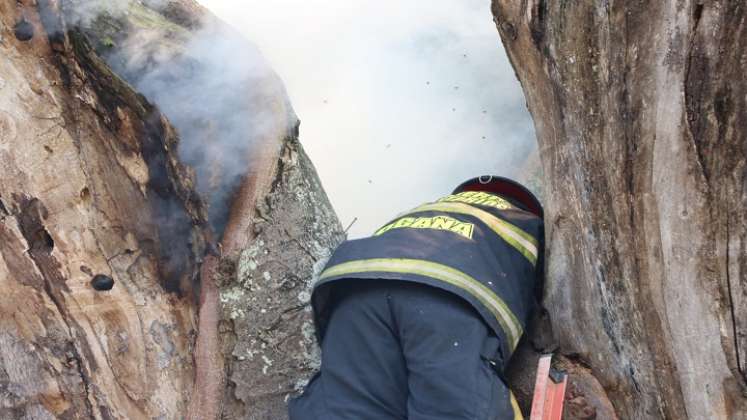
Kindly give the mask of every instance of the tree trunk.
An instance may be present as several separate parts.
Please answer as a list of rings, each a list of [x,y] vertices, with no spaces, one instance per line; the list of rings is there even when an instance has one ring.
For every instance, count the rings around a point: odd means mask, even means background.
[[[747,55],[747,5],[742,1],[555,2],[494,0],[492,8],[497,26],[523,89],[535,123],[545,180],[548,276],[545,303],[559,350],[568,366],[590,372],[584,377],[572,375],[571,407],[585,397],[592,406],[572,418],[589,418],[605,410],[603,400],[608,397],[617,416],[626,419],[747,419],[747,199],[745,179],[747,155]],[[596,377],[603,390],[591,391]]]
[[[190,0],[136,3],[124,19],[75,21],[55,0],[0,2],[0,284],[0,418],[216,418],[278,419],[285,417],[285,398],[301,386],[318,361],[308,309],[308,285],[328,254],[344,234],[297,139],[298,124],[279,81],[270,71],[245,76],[240,81],[248,96],[231,111],[248,119],[262,113],[261,128],[245,138],[240,182],[227,199],[196,187],[194,178],[177,156],[178,138],[211,139],[212,123],[172,126],[158,110],[110,70],[103,57],[128,81],[137,86],[151,61],[122,66],[117,53],[131,35],[157,32],[156,42],[143,44],[150,59],[167,49],[167,59],[177,63],[195,47],[192,35],[213,19]],[[516,358],[531,361],[537,351],[560,347],[559,364],[571,372],[568,418],[747,419],[745,376],[747,360],[747,224],[745,212],[746,31],[744,5],[738,2],[643,3],[511,1],[495,0],[492,12],[525,92],[538,134],[545,179],[548,237],[547,318]],[[147,92],[167,113],[186,114],[159,91]],[[512,376],[525,401],[532,386],[526,371]],[[205,169],[220,179],[231,179],[219,165]],[[213,231],[222,236],[220,251],[211,246]],[[114,281],[110,292],[93,288]]]
[[[112,14],[108,2],[86,2],[108,7],[103,13],[90,16],[83,1],[32,0],[0,3],[0,288],[0,418],[48,419],[55,418],[218,418],[283,419],[287,396],[299,388],[317,362],[306,292],[316,266],[343,237],[339,223],[298,140],[298,123],[278,78],[259,60],[251,59],[251,72],[223,56],[223,76],[238,73],[235,89],[245,89],[247,95],[231,102],[230,117],[257,125],[234,139],[229,153],[240,155],[237,174],[222,163],[220,115],[204,113],[207,101],[221,93],[193,83],[205,99],[187,110],[157,90],[146,93],[168,115],[177,115],[175,128],[151,102],[133,90],[153,70],[151,66],[176,64],[178,68],[198,69],[215,64],[195,52],[203,36],[236,36],[191,0],[128,2],[127,13]],[[191,169],[181,163],[177,148],[194,140],[217,147],[204,150],[211,166]],[[138,60],[126,48],[138,36]],[[178,82],[183,77],[166,77],[167,84]],[[238,45],[258,56],[252,45]],[[202,179],[204,169],[214,178]]]
[[[30,2],[0,2],[0,26],[3,38],[0,47],[0,275],[0,418],[36,419],[67,418],[132,418],[179,417],[189,400],[193,371],[191,352],[194,329],[194,308],[190,297],[191,277],[203,248],[204,208],[189,199],[193,192],[192,179],[172,154],[177,142],[176,133],[160,113],[115,76],[85,45],[57,30],[63,25],[55,2],[38,1],[38,9]],[[35,36],[24,42],[14,36],[24,15]],[[102,283],[114,281],[111,291],[94,290],[92,280]],[[164,225],[166,218],[177,222],[173,225]]]

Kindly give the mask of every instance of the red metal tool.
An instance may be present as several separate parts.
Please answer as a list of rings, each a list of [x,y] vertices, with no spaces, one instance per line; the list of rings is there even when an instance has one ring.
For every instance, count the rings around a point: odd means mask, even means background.
[[[564,397],[567,384],[567,375],[551,368],[552,354],[542,356],[539,360],[530,417],[530,420],[561,420],[563,411]]]

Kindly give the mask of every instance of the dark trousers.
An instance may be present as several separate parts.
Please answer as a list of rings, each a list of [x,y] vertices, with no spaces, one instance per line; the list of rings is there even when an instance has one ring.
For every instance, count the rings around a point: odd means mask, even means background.
[[[321,371],[311,381],[301,396],[289,402],[290,420],[491,420],[515,418],[508,390],[492,367],[490,360],[499,359],[499,342],[470,304],[452,293],[430,286],[390,280],[344,280],[334,288],[334,305],[323,342]]]

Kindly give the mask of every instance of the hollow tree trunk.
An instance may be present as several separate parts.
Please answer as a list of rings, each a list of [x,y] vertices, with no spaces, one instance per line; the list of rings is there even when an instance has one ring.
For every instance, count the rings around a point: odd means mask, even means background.
[[[218,418],[283,419],[286,399],[308,376],[317,362],[308,309],[307,290],[315,269],[343,234],[310,162],[298,141],[298,124],[279,79],[270,71],[253,72],[239,79],[246,95],[238,94],[232,116],[243,121],[261,115],[261,129],[242,139],[247,165],[230,203],[222,247],[215,249],[205,202],[215,203],[195,186],[194,172],[180,163],[177,153],[180,135],[210,141],[210,116],[191,126],[173,126],[149,100],[172,110],[160,97],[144,98],[131,87],[142,69],[115,65],[121,42],[144,31],[150,41],[137,51],[142,57],[165,56],[179,65],[194,45],[192,34],[202,30],[208,20],[216,31],[226,30],[192,0],[130,2],[127,14],[78,21],[70,2],[50,0],[0,2],[0,288],[0,418],[48,419],[55,418]],[[91,284],[95,279],[115,282],[111,291],[96,291]],[[227,56],[224,68],[236,72]]]
[[[545,302],[559,349],[570,365],[590,372],[600,383],[620,419],[747,419],[747,205],[746,164],[747,154],[747,22],[747,5],[742,1],[606,1],[584,2],[528,0],[522,1],[494,0],[492,8],[496,24],[526,96],[538,136],[545,183],[547,215],[548,279]],[[602,392],[585,390],[581,380],[570,398]],[[573,418],[593,417],[593,408]]]

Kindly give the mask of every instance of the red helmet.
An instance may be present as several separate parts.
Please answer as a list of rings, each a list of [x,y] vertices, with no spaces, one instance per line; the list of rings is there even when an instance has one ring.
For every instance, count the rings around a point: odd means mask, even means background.
[[[457,194],[465,191],[482,191],[497,194],[514,202],[525,209],[543,219],[543,209],[539,200],[525,187],[517,182],[507,178],[498,176],[486,175],[471,179],[461,184],[454,190],[453,194]]]

